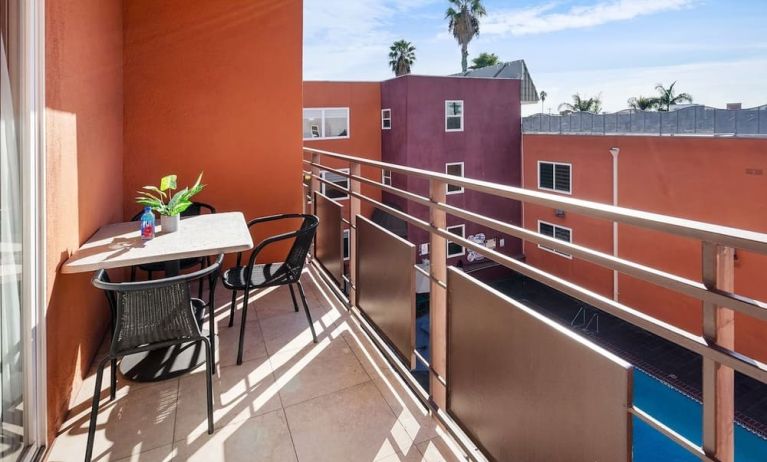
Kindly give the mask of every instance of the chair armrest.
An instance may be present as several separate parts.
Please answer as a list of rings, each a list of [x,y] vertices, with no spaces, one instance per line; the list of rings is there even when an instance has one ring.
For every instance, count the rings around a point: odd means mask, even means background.
[[[279,214],[275,215],[260,217],[252,220],[247,223],[248,229],[255,225],[263,223],[287,219],[299,219],[304,217],[300,214]],[[236,266],[241,266],[243,252],[239,252],[237,255]],[[257,253],[258,248],[257,248],[251,252],[251,260],[253,260],[252,256]]]

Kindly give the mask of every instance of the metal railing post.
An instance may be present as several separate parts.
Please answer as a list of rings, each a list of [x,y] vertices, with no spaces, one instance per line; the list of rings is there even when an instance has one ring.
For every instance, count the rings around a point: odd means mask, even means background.
[[[357,239],[357,217],[361,212],[361,200],[353,195],[350,195],[350,219],[349,248],[349,274],[350,280],[349,301],[352,306],[356,306],[357,300]],[[354,162],[350,162],[350,175],[361,177],[361,167],[359,163]],[[361,184],[358,180],[350,179],[350,190],[352,193],[361,194]]]
[[[430,292],[430,346],[431,356],[430,387],[432,400],[442,409],[447,410],[447,391],[444,382],[447,376],[447,290],[438,282],[447,283],[447,243],[446,239],[431,231],[430,236],[430,271],[431,275]],[[430,199],[432,203],[446,203],[446,182],[432,179],[430,183]],[[434,228],[445,229],[447,220],[445,211],[432,206],[430,210],[430,225]]]
[[[316,202],[314,197],[314,193],[320,191],[320,183],[318,179],[320,175],[320,168],[313,165],[312,164],[311,169],[312,177],[310,183],[310,195],[312,202],[314,210],[313,212],[316,213]],[[320,164],[321,158],[320,153],[312,152],[312,163],[318,165]]]
[[[704,356],[703,361],[703,449],[706,455],[721,462],[734,462],[734,370]],[[702,242],[702,270],[703,282],[708,289],[732,292],[734,288],[734,248],[721,246],[709,242]],[[703,335],[710,345],[717,345],[734,351],[734,310],[703,301]]]

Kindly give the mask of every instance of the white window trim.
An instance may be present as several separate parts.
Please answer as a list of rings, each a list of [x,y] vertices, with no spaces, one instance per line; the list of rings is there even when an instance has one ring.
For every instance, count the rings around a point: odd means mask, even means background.
[[[46,202],[45,107],[45,2],[41,0],[21,2],[20,21],[20,33],[21,45],[19,65],[21,69],[18,128],[21,159],[20,167],[23,210],[22,215],[22,237],[23,241],[22,264],[22,326],[24,390],[24,443],[27,449],[22,461],[27,462],[34,460],[41,448],[46,447],[48,434],[47,387],[46,280],[46,234],[47,224],[45,218]]]
[[[452,241],[446,240],[446,258],[450,258],[464,256],[466,251],[465,252],[465,247],[461,245],[461,253],[449,254],[449,246]],[[447,226],[446,229],[449,233],[451,229],[461,228],[462,232],[461,237],[465,238],[466,233],[465,232],[465,224],[461,224],[459,225]],[[458,245],[460,244],[454,243]]]
[[[573,167],[571,163],[560,162],[544,161],[537,161],[537,186],[539,190],[549,191],[552,192],[569,195],[572,195],[573,183],[572,185],[573,173]],[[569,183],[570,187],[569,191],[564,191],[553,188],[546,188],[541,186],[541,164],[551,164],[553,167],[553,185],[556,186],[556,165],[562,165],[570,167],[570,179]]]
[[[320,182],[320,190],[321,194],[327,196],[326,192],[328,188],[333,189],[327,186],[324,182]],[[349,195],[347,193],[344,197],[336,198],[330,198],[331,200],[338,201],[344,201],[349,199]],[[320,173],[320,176],[324,181],[327,173],[335,173],[323,169]],[[341,169],[336,169],[337,171],[349,174],[351,170],[348,168],[339,168]],[[350,189],[350,180],[348,177],[344,177],[347,182],[346,189]],[[337,190],[333,190],[340,193],[341,191]]]
[[[348,255],[342,259],[345,261],[349,261],[350,260],[351,250],[351,243],[350,228],[349,230],[348,228],[343,230],[342,241],[342,255],[345,253]],[[344,242],[347,242],[348,247],[348,251],[344,252],[345,248],[343,245]]]
[[[537,230],[538,234],[542,234],[540,228],[541,224],[545,224],[554,227],[554,236],[546,236],[556,239],[556,228],[564,229],[569,231],[570,235],[570,239],[569,243],[572,243],[573,235],[572,229],[567,227],[555,224],[541,220],[537,220],[538,226]],[[564,253],[554,249],[538,244],[538,248],[565,258],[572,260],[572,255]],[[563,240],[561,242],[569,242]]]
[[[392,174],[391,170],[382,169],[381,172],[381,183],[385,185],[390,186],[392,185]],[[386,181],[387,177],[388,179],[388,184]]]
[[[461,165],[461,177],[465,177],[465,169],[464,162],[455,162],[451,163],[445,163],[445,173],[448,174],[448,167],[450,166]],[[461,186],[459,190],[450,191],[449,187],[446,183],[446,194],[449,195],[461,194],[464,193],[464,188]]]
[[[445,132],[464,132],[464,123],[465,105],[463,100],[445,100],[443,108],[444,112],[444,120]],[[448,116],[447,109],[447,105],[450,103],[461,103],[461,113],[460,115],[461,125],[460,129],[448,129],[448,117],[458,117],[456,116]]]
[[[386,108],[381,110],[381,129],[384,130],[391,130],[392,124],[392,112],[390,108]],[[389,127],[384,127],[384,123],[385,119],[389,121]],[[388,112],[388,117],[385,117],[384,114],[387,110]]]
[[[350,115],[350,107],[324,107],[320,108],[314,107],[307,107],[302,109],[302,121],[303,119],[303,111],[308,111],[312,110],[317,111],[321,111],[320,137],[315,137],[303,138],[304,141],[350,139],[350,128],[351,124]],[[325,110],[345,110],[346,112],[347,125],[346,130],[347,136],[338,136],[328,137],[324,136],[325,130]]]

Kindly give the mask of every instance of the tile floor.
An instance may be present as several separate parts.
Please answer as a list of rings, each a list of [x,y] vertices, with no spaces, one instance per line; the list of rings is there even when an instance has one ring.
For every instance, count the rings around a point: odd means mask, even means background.
[[[104,383],[94,450],[95,461],[201,461],[398,462],[430,462],[463,460],[456,446],[416,401],[348,314],[310,271],[303,274],[303,282],[319,339],[319,344],[313,344],[304,313],[294,313],[287,287],[260,292],[250,305],[243,365],[235,365],[240,310],[233,329],[227,327],[230,293],[219,286],[217,293],[216,319],[219,338],[218,369],[214,382],[215,433],[209,436],[206,431],[204,368],[179,378],[156,383],[134,383],[118,379],[117,400],[108,400],[108,379]],[[69,415],[49,453],[47,461],[75,461],[83,459],[95,373],[93,369],[70,408]]]

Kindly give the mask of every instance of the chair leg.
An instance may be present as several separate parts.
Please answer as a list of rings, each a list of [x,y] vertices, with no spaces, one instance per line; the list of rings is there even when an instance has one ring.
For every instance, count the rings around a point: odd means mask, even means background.
[[[211,344],[206,337],[201,340],[204,345],[206,354],[206,381],[207,403],[208,434],[212,434],[214,431],[213,416],[213,403],[212,382],[213,360]]]
[[[236,306],[237,291],[236,290],[232,290],[232,300],[231,302],[229,318],[228,327],[232,327],[233,326],[235,310]]]
[[[106,358],[101,361],[98,367],[91,413],[88,432],[88,436],[86,445],[85,462],[90,462],[92,459],[93,446],[94,442],[100,398],[102,381],[104,368],[107,362],[111,358]]]
[[[199,283],[198,288],[198,298],[202,300],[203,296],[203,283],[205,278],[200,278],[198,282]],[[200,259],[200,270],[204,269],[205,268],[204,264],[204,260]]]
[[[301,283],[299,279],[296,284],[298,285],[299,291],[304,308],[305,312],[310,328],[313,338],[314,343],[317,343],[317,338],[310,312],[308,306],[303,288]]]
[[[117,359],[113,358],[111,361],[110,370],[111,377],[110,390],[110,401],[114,401],[116,397],[117,375]]]
[[[295,312],[297,312],[299,311],[299,307],[294,293],[293,284],[289,284],[289,287],[292,300],[294,307]]]
[[[215,365],[215,318],[214,307],[212,301],[211,301],[208,307],[209,323],[209,340],[211,347],[211,352],[213,360],[213,364]],[[211,369],[211,374],[213,373]]]
[[[246,324],[247,313],[248,307],[249,289],[247,287],[244,292],[244,297],[242,310],[241,325],[240,331],[238,351],[237,360],[237,365],[241,365],[243,361],[242,362],[244,344],[244,340]]]

